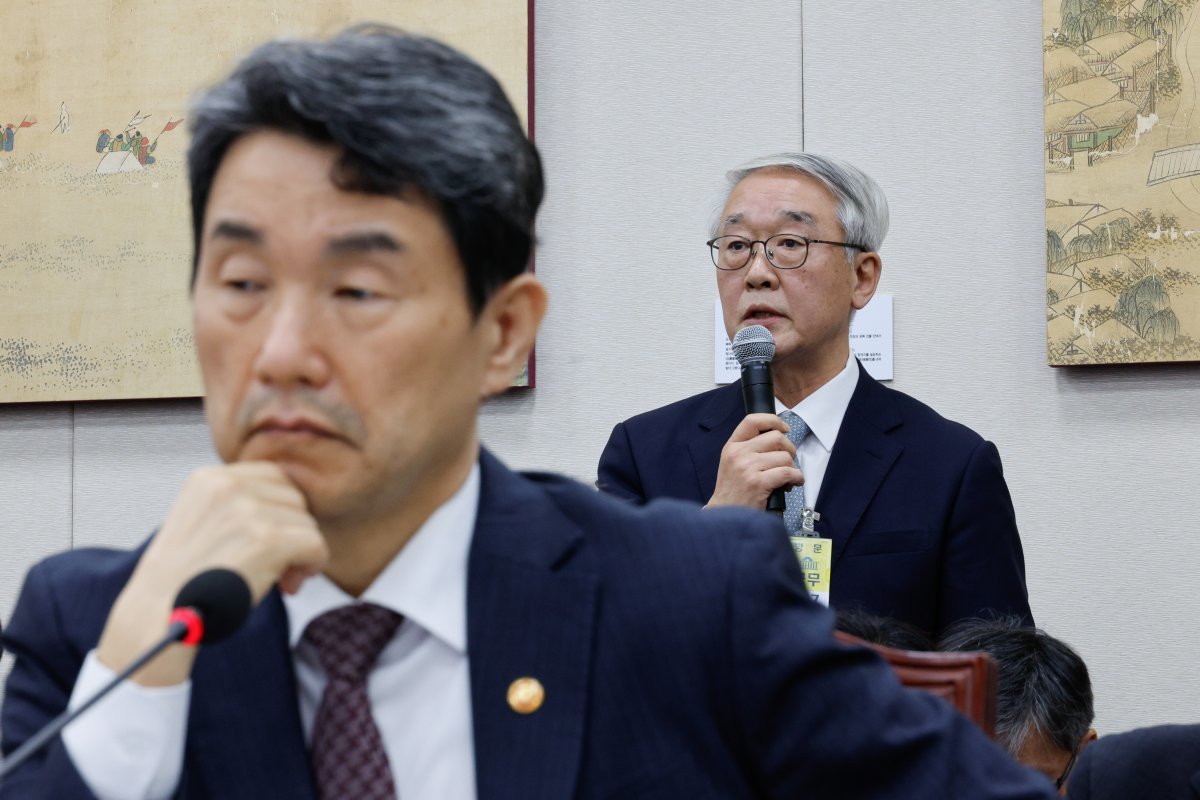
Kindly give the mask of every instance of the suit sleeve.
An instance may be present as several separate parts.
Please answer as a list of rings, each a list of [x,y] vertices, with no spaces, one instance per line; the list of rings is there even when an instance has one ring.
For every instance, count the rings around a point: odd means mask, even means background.
[[[740,531],[730,582],[732,652],[736,707],[760,796],[775,798],[959,798],[975,800],[1055,797],[1046,778],[1017,764],[974,725],[932,694],[903,689],[889,667],[870,650],[839,645],[832,637],[832,614],[807,598],[795,557],[775,526],[759,522]]]
[[[614,428],[600,458],[596,485],[599,490],[616,497],[642,504],[647,500],[637,468],[626,423],[618,423]]]
[[[42,798],[90,800],[94,797],[177,797],[171,790],[178,785],[188,704],[187,686],[148,689],[127,681],[52,740],[43,751],[27,760],[0,787],[0,800]],[[80,699],[71,697],[77,688],[84,698],[108,682],[113,674],[96,661],[86,662],[88,652],[96,642],[86,641],[78,622],[95,599],[84,593],[63,590],[69,580],[46,561],[30,570],[9,629],[7,643],[17,659],[8,681],[0,726],[3,731],[2,751],[7,756],[68,707],[78,706]],[[84,755],[78,762],[70,754]]]
[[[7,682],[0,724],[0,748],[6,757],[65,709],[85,654],[72,646],[64,632],[62,610],[57,606],[45,564],[39,564],[29,572],[5,637],[5,645],[16,659]],[[56,737],[45,749],[22,764],[0,784],[0,800],[95,800],[93,795],[72,762],[60,737]]]
[[[943,630],[961,619],[1014,614],[1032,627],[1033,619],[1028,600],[1023,552],[1012,502],[1004,477],[998,451],[992,443],[984,441],[972,453],[965,469],[960,488],[951,513],[950,530],[941,576],[938,629]]]
[[[1082,751],[1068,781],[1068,796],[1074,800],[1124,800],[1128,798],[1200,798],[1200,724],[1166,724],[1137,729],[1101,737]]]

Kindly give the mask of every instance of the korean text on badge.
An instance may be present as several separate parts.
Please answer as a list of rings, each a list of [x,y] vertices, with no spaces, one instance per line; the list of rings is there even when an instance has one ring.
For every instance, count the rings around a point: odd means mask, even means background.
[[[791,536],[790,541],[799,561],[810,596],[815,600],[828,607],[831,575],[832,547],[832,539],[809,536]]]

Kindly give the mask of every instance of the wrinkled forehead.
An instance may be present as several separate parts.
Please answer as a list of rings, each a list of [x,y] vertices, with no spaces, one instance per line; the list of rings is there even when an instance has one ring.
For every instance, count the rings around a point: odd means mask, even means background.
[[[837,214],[837,199],[824,183],[812,176],[789,169],[767,168],[747,175],[733,187],[722,210],[718,224],[721,233],[737,233],[741,230],[792,230],[802,233],[811,233],[831,224],[840,226]]]
[[[807,211],[789,208],[778,209],[774,214],[767,214],[760,216],[741,211],[725,216],[720,222],[721,231],[734,233],[741,228],[754,228],[766,226],[808,228],[816,229],[818,221],[817,216]]]

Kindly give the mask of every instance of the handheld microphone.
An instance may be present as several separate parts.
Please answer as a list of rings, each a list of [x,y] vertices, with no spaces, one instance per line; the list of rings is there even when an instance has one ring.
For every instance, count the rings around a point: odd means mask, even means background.
[[[760,413],[775,413],[775,403],[770,365],[776,350],[774,338],[768,329],[761,325],[751,325],[743,328],[735,334],[732,345],[733,352],[741,366],[741,377],[743,396],[747,414]],[[786,509],[785,488],[779,487],[771,492],[764,509],[782,515]]]
[[[0,764],[0,779],[41,749],[68,724],[91,707],[118,685],[140,669],[171,644],[178,642],[191,646],[200,643],[212,643],[222,640],[237,630],[249,614],[252,603],[251,589],[240,575],[229,569],[215,568],[199,573],[184,585],[176,598],[167,634],[147,651],[136,659],[109,682],[74,710],[65,711],[40,730]]]

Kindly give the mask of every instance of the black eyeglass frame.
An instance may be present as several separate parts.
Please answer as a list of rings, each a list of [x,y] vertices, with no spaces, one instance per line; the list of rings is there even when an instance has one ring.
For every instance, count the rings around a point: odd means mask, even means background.
[[[1075,764],[1079,753],[1078,743],[1071,754],[1070,760],[1068,762],[1059,778],[1055,782],[1055,786],[1056,790],[1061,790],[1062,786],[1066,783]]]
[[[755,254],[754,245],[762,243],[764,255],[773,268],[784,270],[799,269],[806,264],[811,244],[826,244],[852,248],[864,252],[870,252],[867,247],[853,243],[815,239],[796,234],[780,233],[763,240],[751,240],[746,237],[734,234],[729,234],[713,238],[706,242],[710,249],[710,255],[716,268],[723,271],[737,271],[746,267],[753,259]],[[768,246],[768,242],[782,237],[800,240],[805,242],[805,257],[796,267],[786,267],[776,264],[771,255],[771,250]],[[722,267],[719,262],[718,248],[716,242],[721,239],[738,238],[751,246],[745,263],[738,267]]]

